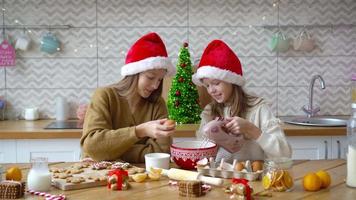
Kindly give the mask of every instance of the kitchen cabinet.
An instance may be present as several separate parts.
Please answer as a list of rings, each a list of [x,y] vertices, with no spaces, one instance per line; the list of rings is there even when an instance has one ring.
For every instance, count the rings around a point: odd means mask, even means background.
[[[292,148],[292,159],[309,159],[313,160],[322,159],[346,159],[347,141],[347,136],[296,136],[294,137],[287,137],[288,140]]]
[[[292,159],[297,160],[303,160],[307,159],[314,160],[325,159],[329,159],[331,154],[332,143],[331,145],[332,137],[330,136],[290,136],[292,137],[287,137],[289,143],[290,143],[292,150]]]
[[[50,162],[56,162],[65,161],[70,162],[79,161],[81,151],[80,146],[79,139],[25,139],[21,140],[0,140],[0,163],[26,163],[30,162],[31,158],[36,157],[47,157]]]
[[[0,163],[16,163],[16,140],[0,140]]]
[[[332,159],[346,159],[346,154],[348,145],[347,140],[347,136],[332,136]]]
[[[81,152],[79,139],[37,139],[33,140],[29,139],[22,140],[17,140],[16,143],[17,155],[16,153],[17,163],[26,163],[30,162],[31,158],[38,157],[47,157],[49,162],[58,162],[62,161],[71,162],[80,161],[80,152]]]

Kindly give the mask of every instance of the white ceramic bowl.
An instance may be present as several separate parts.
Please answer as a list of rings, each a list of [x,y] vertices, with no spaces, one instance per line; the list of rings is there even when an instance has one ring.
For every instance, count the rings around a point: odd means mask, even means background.
[[[170,155],[166,153],[150,153],[145,155],[145,161],[146,171],[150,171],[150,167],[156,168],[169,169],[170,157]]]

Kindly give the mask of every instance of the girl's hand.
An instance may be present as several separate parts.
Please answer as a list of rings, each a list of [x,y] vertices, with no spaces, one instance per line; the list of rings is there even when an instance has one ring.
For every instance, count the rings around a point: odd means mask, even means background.
[[[158,119],[160,120],[149,121],[136,126],[136,136],[140,138],[145,137],[158,138],[162,138],[171,136],[174,133],[175,129],[175,124],[165,124],[167,120],[168,119]]]
[[[246,138],[253,139],[258,139],[258,138],[261,134],[261,130],[258,128],[253,124],[247,120],[244,119],[236,116],[234,117],[227,117],[224,119],[228,122],[225,124],[225,128],[229,131],[228,132],[232,134],[237,135],[243,134]]]

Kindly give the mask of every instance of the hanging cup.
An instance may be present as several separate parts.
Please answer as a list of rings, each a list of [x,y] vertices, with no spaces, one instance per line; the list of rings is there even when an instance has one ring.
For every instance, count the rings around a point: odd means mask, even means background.
[[[40,50],[43,52],[51,54],[56,53],[54,52],[60,51],[60,42],[56,36],[50,32],[48,32],[42,37],[40,43],[41,43]]]
[[[16,41],[15,45],[15,49],[18,49],[23,51],[27,51],[30,47],[31,43],[31,38],[25,33],[21,33],[23,34],[19,35]]]
[[[273,51],[278,52],[284,52],[288,50],[289,49],[290,41],[290,40],[286,38],[284,34],[282,32],[278,31],[272,38],[269,44],[269,48]]]
[[[303,30],[295,40],[294,38],[293,45],[294,49],[296,50],[310,52],[315,48],[315,41],[309,34],[306,30]]]

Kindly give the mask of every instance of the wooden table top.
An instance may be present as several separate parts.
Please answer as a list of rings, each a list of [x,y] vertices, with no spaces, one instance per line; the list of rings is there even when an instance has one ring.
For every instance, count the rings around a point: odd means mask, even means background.
[[[43,129],[49,124],[55,120],[40,120],[34,121],[18,120],[15,121],[0,121],[0,139],[43,139],[66,138],[80,138],[82,134],[82,129]],[[325,136],[346,135],[346,127],[323,127],[301,126],[288,124],[284,124],[283,127],[284,131],[287,136]],[[175,133],[173,137],[195,137],[195,131],[199,128],[199,124],[185,124],[181,125],[177,125]]]
[[[255,197],[255,199],[318,199],[329,200],[355,199],[356,195],[356,188],[347,187],[345,183],[346,173],[346,160],[315,160],[313,161],[295,161],[292,170],[295,181],[294,189],[290,192],[272,192],[272,198],[264,197]],[[164,178],[159,181],[155,181],[140,183],[132,183],[131,189],[124,191],[113,191],[109,190],[105,187],[100,187],[77,190],[69,191],[62,191],[52,187],[50,193],[53,194],[65,194],[69,200],[74,199],[86,199],[90,200],[105,199],[109,200],[112,199],[150,199],[154,200],[179,199],[183,199],[185,198],[178,195],[178,188],[174,186],[169,186],[167,178]],[[307,192],[303,190],[301,183],[302,178],[306,173],[320,170],[323,169],[330,173],[332,181],[330,187],[316,192]],[[225,193],[222,188],[213,187],[206,195],[199,199],[229,199],[230,195]],[[256,194],[263,191],[263,189],[261,181],[256,181],[250,183]],[[29,164],[15,164],[22,168],[25,176],[29,168]],[[42,198],[26,194],[24,199],[44,199]],[[54,163],[50,166],[56,166],[61,167],[71,164],[69,163]],[[226,179],[224,184],[229,185],[230,180]],[[11,166],[9,163],[3,166],[6,168]]]

